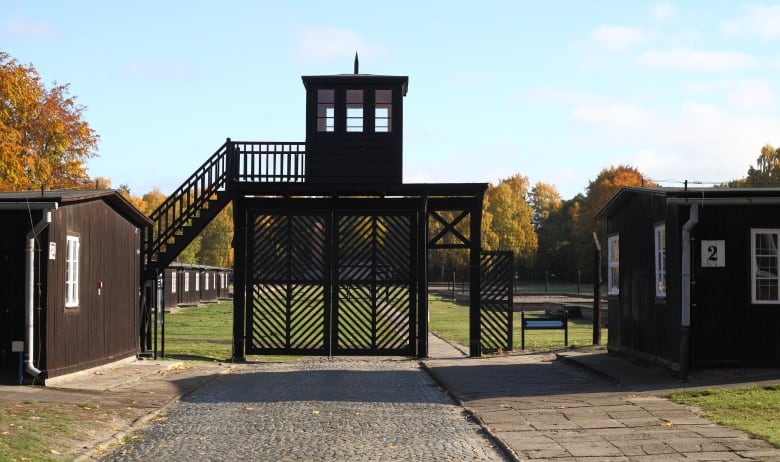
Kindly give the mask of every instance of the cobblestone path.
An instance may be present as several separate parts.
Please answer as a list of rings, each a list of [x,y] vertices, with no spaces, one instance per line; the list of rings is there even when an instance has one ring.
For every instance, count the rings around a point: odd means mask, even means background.
[[[375,358],[344,359],[310,358],[299,362],[284,364],[258,363],[237,366],[235,373],[221,376],[169,408],[165,414],[137,433],[137,441],[119,447],[99,459],[113,461],[226,460],[284,461],[509,461],[489,438],[419,367],[415,360]]]

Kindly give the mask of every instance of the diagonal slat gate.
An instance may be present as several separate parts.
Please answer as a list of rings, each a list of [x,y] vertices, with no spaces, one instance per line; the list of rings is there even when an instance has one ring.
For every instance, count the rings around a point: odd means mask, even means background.
[[[416,279],[414,241],[412,221],[416,215],[341,215],[337,216],[338,228],[336,299],[334,342],[336,354],[412,354],[415,332],[413,320],[415,311],[414,283]]]
[[[513,251],[497,251],[489,252],[483,251],[480,255],[480,324],[481,328],[480,347],[482,351],[512,351],[513,314]]]
[[[401,213],[370,214],[365,212],[337,213],[329,208],[314,213],[288,212],[269,213],[249,212],[247,229],[249,245],[247,259],[249,285],[246,315],[247,334],[246,353],[251,354],[383,354],[413,355],[416,342],[416,288],[417,268],[415,231],[417,215],[413,212]]]
[[[251,354],[296,353],[326,353],[328,311],[326,258],[325,217],[320,215],[293,215],[279,214],[269,215],[257,214],[250,220],[252,245],[251,252],[251,309],[247,310],[247,325],[251,326],[249,343],[246,350]]]

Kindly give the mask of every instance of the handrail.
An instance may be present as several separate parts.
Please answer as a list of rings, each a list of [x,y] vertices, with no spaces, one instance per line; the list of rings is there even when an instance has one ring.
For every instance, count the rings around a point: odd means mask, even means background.
[[[226,191],[232,183],[275,183],[306,182],[305,150],[306,144],[302,142],[260,142],[232,141],[228,138],[223,145],[155,210],[149,215],[155,224],[147,231],[145,253],[147,264],[180,234],[188,227],[210,200],[215,198],[217,193]]]
[[[182,228],[187,226],[206,202],[218,192],[225,190],[228,170],[227,164],[230,142],[227,141],[149,216],[155,222],[150,232],[146,250],[147,262],[151,261],[152,256],[160,252],[162,247],[172,239]]]
[[[305,182],[306,176],[305,153],[307,145],[303,142],[231,142],[237,155],[237,171],[234,177],[236,182],[273,183]]]

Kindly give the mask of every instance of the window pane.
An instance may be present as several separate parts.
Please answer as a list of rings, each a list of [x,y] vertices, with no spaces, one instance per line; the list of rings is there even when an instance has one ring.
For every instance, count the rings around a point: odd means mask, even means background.
[[[611,262],[618,262],[619,260],[619,241],[616,239],[610,242],[610,255],[609,257]]]
[[[317,132],[333,132],[335,129],[335,91],[331,89],[320,89],[317,93]]]
[[[76,236],[66,236],[66,260],[65,305],[67,307],[74,307],[78,306],[79,300],[79,238]]]
[[[347,102],[346,100],[347,116],[347,132],[363,132],[363,90],[347,90],[346,94]]]
[[[607,277],[608,275],[607,285],[608,293],[614,295],[619,294],[619,236],[612,236],[608,238],[608,270]]]
[[[778,276],[778,233],[774,232],[758,232],[754,234],[753,269],[754,301],[759,301],[778,302],[778,291],[780,280]]]
[[[656,292],[656,296],[662,297],[666,296],[666,246],[665,225],[659,225],[655,227],[655,270]]]
[[[392,95],[392,90],[376,90],[375,97],[375,132],[391,132]]]
[[[619,293],[619,267],[611,267],[610,270],[610,282],[609,293]]]
[[[776,301],[778,298],[778,290],[777,281],[764,279],[756,280],[756,301]]]

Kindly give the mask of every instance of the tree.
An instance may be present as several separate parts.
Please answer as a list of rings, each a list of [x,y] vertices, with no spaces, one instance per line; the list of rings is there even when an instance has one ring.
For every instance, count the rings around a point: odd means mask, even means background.
[[[729,187],[767,187],[780,185],[780,148],[776,149],[770,144],[765,144],[762,148],[760,154],[756,160],[756,168],[750,165],[746,177],[742,179],[733,181],[729,183]]]
[[[619,190],[623,187],[656,187],[651,182],[645,182],[642,173],[633,167],[621,165],[603,169],[596,178],[590,182],[586,190],[586,194],[580,205],[577,218],[573,223],[573,235],[577,255],[576,262],[577,269],[590,276],[593,258],[593,232],[596,232],[602,244],[602,248],[606,250],[606,223],[596,221],[595,216],[607,201]]]
[[[562,200],[560,195],[554,186],[539,182],[533,187],[529,195],[528,201],[533,210],[533,215],[532,222],[537,232],[543,224],[549,217],[553,213],[561,209]]]
[[[54,84],[49,90],[44,86],[37,71],[32,65],[26,66],[20,64],[6,53],[0,51],[0,188],[5,190],[71,188],[83,186],[89,179],[84,162],[89,158],[94,157],[99,137],[82,118],[84,107],[76,104],[76,98],[68,95],[69,85]]]
[[[532,222],[533,212],[527,201],[529,183],[528,178],[518,174],[503,180],[496,186],[490,185],[485,195],[485,202],[483,218],[483,247],[487,250],[510,250],[514,252],[516,260],[520,265],[530,266],[538,245],[537,235]]]

